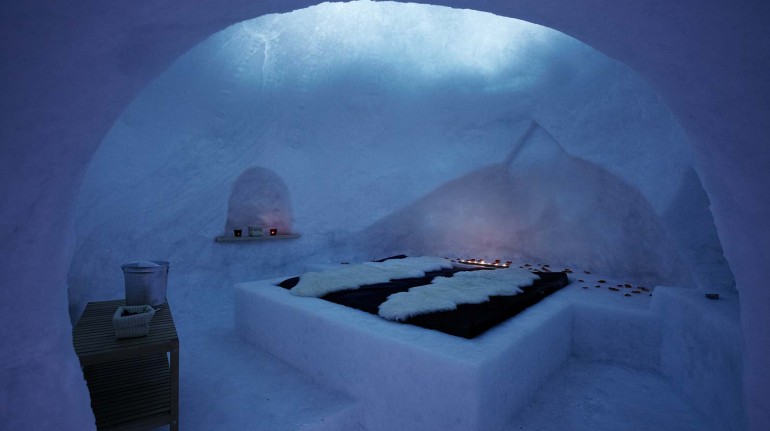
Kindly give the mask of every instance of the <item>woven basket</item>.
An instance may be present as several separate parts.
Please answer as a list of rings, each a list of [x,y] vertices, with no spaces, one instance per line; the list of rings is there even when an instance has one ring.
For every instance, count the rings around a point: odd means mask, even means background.
[[[113,322],[115,329],[115,336],[118,338],[128,338],[146,336],[149,331],[149,323],[155,313],[155,309],[148,305],[142,305],[138,306],[119,306],[113,316]],[[126,316],[122,316],[124,310],[134,314]]]

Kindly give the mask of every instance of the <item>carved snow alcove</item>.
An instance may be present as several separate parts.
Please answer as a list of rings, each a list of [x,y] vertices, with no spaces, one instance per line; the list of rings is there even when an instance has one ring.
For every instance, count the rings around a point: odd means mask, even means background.
[[[273,171],[267,168],[255,166],[247,169],[241,173],[233,184],[228,202],[228,210],[224,235],[217,237],[216,242],[256,241],[265,240],[298,238],[300,234],[292,233],[292,224],[293,218],[288,188],[282,178]],[[234,233],[240,230],[240,236]]]

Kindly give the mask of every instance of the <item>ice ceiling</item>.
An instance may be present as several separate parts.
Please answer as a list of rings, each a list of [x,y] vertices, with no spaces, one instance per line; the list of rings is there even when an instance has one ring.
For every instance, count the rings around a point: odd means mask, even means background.
[[[647,280],[732,286],[732,276],[724,260],[685,134],[653,90],[633,71],[570,37],[537,25],[480,12],[412,4],[355,2],[323,4],[286,14],[265,16],[238,24],[212,36],[182,57],[135,99],[105,138],[85,177],[76,210],[77,247],[69,276],[71,311],[75,316],[86,300],[120,296],[120,263],[137,259],[162,259],[172,261],[171,295],[183,302],[185,292],[173,286],[194,283],[218,288],[235,282],[299,272],[305,263],[370,259],[393,253],[539,259]],[[279,181],[288,190],[293,228],[304,236],[299,240],[245,245],[217,245],[212,238],[223,234],[232,184],[245,171],[256,168]],[[117,268],[111,274],[97,268]]]

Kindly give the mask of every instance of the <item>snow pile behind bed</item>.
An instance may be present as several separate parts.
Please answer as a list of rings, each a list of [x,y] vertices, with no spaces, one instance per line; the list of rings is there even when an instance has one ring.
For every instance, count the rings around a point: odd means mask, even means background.
[[[380,305],[378,314],[382,317],[391,320],[402,321],[416,315],[439,311],[454,310],[461,304],[476,304],[488,301],[490,296],[512,296],[522,292],[520,287],[529,285],[539,277],[527,270],[516,268],[460,272],[451,277],[436,277],[429,285],[414,287],[405,292],[396,293],[388,297],[386,301]]]
[[[381,262],[366,262],[362,264],[351,265],[338,269],[320,272],[308,272],[302,275],[298,284],[291,289],[291,293],[298,296],[319,297],[338,291],[357,288],[364,285],[389,282],[390,280],[425,276],[426,272],[452,268],[452,263],[447,259],[435,257],[425,256],[421,257],[409,257],[401,259],[392,259]]]

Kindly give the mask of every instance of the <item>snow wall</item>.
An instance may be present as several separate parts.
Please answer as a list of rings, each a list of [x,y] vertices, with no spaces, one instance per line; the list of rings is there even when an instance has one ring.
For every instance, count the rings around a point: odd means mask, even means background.
[[[70,4],[45,0],[10,1],[0,18],[3,41],[0,66],[3,112],[0,131],[0,230],[2,234],[0,266],[5,276],[0,293],[0,308],[6,319],[0,343],[1,381],[0,398],[9,414],[0,419],[8,429],[93,429],[87,391],[72,348],[67,315],[66,275],[73,256],[72,211],[86,168],[110,127],[134,98],[177,58],[210,35],[231,24],[269,13],[284,12],[314,4],[303,0],[264,1],[232,0],[224,8],[220,2],[153,2],[112,4],[91,0]],[[611,3],[598,0],[518,2],[445,0],[434,2],[460,8],[474,8],[525,19],[562,30],[632,67],[648,80],[670,106],[692,142],[726,256],[735,275],[741,303],[741,318],[746,341],[744,382],[751,429],[766,430],[770,421],[768,405],[770,342],[767,311],[770,306],[768,255],[770,248],[770,199],[765,191],[770,181],[770,153],[767,149],[770,119],[766,95],[770,93],[767,21],[770,16],[770,3],[750,2],[635,0]]]
[[[75,214],[77,244],[68,282],[73,322],[87,301],[122,296],[121,263],[141,258],[172,261],[169,296],[177,302],[216,293],[234,283],[303,271],[305,263],[359,261],[399,253],[482,258],[531,259],[626,277],[637,281],[732,289],[733,284],[684,132],[652,89],[630,69],[564,34],[530,23],[479,12],[413,4],[360,2],[320,5],[286,14],[265,16],[230,26],[184,55],[136,98],[110,130],[86,174]],[[215,244],[216,235],[232,235],[232,213],[254,212],[254,223],[302,233],[300,240]],[[280,218],[274,215],[276,201],[281,201]]]

